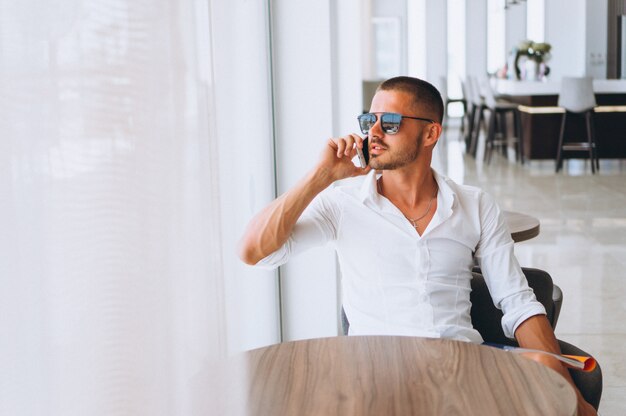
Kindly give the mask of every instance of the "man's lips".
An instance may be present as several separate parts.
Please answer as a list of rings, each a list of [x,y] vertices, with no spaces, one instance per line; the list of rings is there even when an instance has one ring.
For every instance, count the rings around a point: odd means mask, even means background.
[[[369,150],[370,154],[374,154],[374,155],[382,153],[385,149],[386,151],[386,147],[376,143],[372,143]]]

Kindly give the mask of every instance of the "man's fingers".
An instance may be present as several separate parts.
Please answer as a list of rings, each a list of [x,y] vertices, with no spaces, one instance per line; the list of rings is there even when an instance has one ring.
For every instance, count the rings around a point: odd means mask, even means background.
[[[363,139],[359,135],[355,134],[351,134],[335,139],[330,138],[329,144],[334,150],[336,154],[337,158],[349,157],[350,159],[356,155],[356,147],[363,148]]]
[[[346,156],[351,157],[354,155],[354,147],[355,141],[352,135],[348,135],[344,137],[344,139],[346,143],[346,147],[344,153]]]
[[[337,139],[337,157],[341,159],[344,155],[346,156],[350,156],[352,152],[354,145],[354,139],[350,136],[345,136]]]
[[[356,134],[352,134],[353,139],[354,138],[356,146],[362,149],[364,144],[364,139],[358,135]]]
[[[355,148],[358,147],[362,149],[363,147],[363,140],[358,134],[354,134],[354,133],[347,136],[346,137],[347,146],[346,151],[346,155],[352,157],[356,152]]]
[[[341,138],[337,140],[337,157],[340,158],[341,158],[346,149],[346,141],[342,138]]]

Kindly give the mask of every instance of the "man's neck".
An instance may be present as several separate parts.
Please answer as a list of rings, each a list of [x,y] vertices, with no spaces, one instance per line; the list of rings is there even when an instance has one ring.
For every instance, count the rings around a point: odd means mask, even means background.
[[[429,166],[427,169],[401,170],[394,170],[384,171],[380,180],[379,189],[383,191],[384,196],[390,200],[396,205],[410,209],[418,206],[425,201],[430,201],[437,190],[437,184],[432,170]]]

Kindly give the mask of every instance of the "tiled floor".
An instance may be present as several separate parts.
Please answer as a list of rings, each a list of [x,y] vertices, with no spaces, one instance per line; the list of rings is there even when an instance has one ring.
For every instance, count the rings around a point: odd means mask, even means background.
[[[564,292],[564,301],[556,332],[559,338],[574,344],[594,355],[602,367],[604,383],[600,412],[603,416],[626,415],[626,284],[626,161],[602,160],[600,173],[592,176],[589,165],[581,160],[566,161],[565,172],[554,174],[554,161],[532,161],[523,166],[495,153],[490,164],[485,165],[464,154],[464,146],[459,140],[458,130],[452,129],[438,145],[433,160],[433,167],[459,182],[480,186],[495,196],[502,208],[530,214],[540,219],[541,235],[531,240],[516,244],[516,253],[521,265],[546,269]]]

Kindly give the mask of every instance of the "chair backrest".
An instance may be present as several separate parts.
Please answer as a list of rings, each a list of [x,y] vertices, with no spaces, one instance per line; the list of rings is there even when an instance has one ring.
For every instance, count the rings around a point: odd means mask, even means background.
[[[558,105],[570,112],[574,112],[578,113],[587,111],[595,107],[596,105],[595,95],[593,89],[593,81],[591,77],[563,77],[561,83]]]
[[[467,102],[471,102],[471,97],[468,91],[468,89],[467,80],[460,79],[461,87],[461,89],[463,97],[466,101]]]
[[[473,105],[477,106],[481,106],[483,104],[483,100],[480,93],[480,88],[477,79],[473,76],[467,76],[467,87],[469,95],[469,99]]]
[[[483,277],[480,273],[474,272],[471,284],[472,290],[470,297],[472,303],[471,316],[473,325],[479,332],[483,338],[487,342],[509,345],[517,345],[515,341],[505,337],[501,325],[502,312],[495,307]],[[548,319],[553,328],[556,324],[562,298],[562,294],[556,285],[555,287],[550,276],[547,272],[538,269],[522,268],[530,287],[534,290],[536,298],[545,307]],[[585,399],[597,410],[601,399],[602,391],[602,372],[599,365],[592,372],[570,371],[573,381]],[[563,354],[590,356],[590,354],[575,346],[559,340],[559,346]]]
[[[486,105],[491,108],[495,108],[497,102],[495,96],[488,78],[481,78],[480,83],[480,91]]]
[[[505,344],[512,344],[511,340],[504,335],[501,324],[503,312],[495,307],[483,276],[480,273],[474,272],[471,284],[471,290],[470,299],[472,304],[471,313],[472,323],[474,327],[481,335],[486,342]],[[554,327],[556,324],[556,307],[553,298],[553,282],[551,276],[546,272],[542,270],[531,268],[522,268],[523,271],[528,281],[529,286],[534,290],[536,298],[545,307],[550,324]]]

